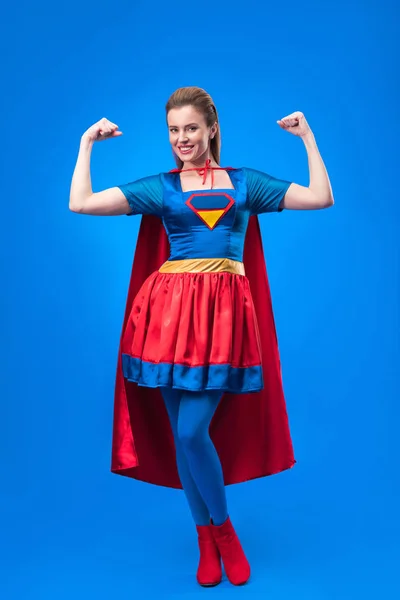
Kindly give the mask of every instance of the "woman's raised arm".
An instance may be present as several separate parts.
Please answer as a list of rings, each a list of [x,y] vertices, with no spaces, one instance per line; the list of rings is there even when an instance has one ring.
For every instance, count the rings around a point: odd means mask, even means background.
[[[71,183],[69,203],[69,209],[74,212],[84,214],[104,216],[126,215],[130,210],[130,206],[125,196],[118,187],[113,187],[94,194],[92,188],[90,172],[90,162],[92,149],[95,142],[122,135],[117,125],[103,118],[88,129],[82,136],[78,156]]]
[[[278,121],[279,126],[283,129],[301,138],[304,142],[308,157],[310,180],[308,187],[294,183],[289,187],[281,204],[281,208],[296,210],[314,210],[327,208],[334,205],[334,199],[329,177],[322,158],[320,154],[313,134],[302,112],[297,111]]]

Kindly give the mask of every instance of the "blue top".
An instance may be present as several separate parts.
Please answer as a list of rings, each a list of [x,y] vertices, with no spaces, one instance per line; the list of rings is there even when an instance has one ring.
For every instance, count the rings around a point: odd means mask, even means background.
[[[128,200],[131,210],[127,215],[140,214],[149,214],[159,216],[162,220],[170,242],[170,260],[201,258],[227,258],[239,261],[243,261],[243,249],[249,216],[262,213],[281,211],[280,204],[291,183],[256,170],[247,168],[227,170],[234,189],[202,189],[183,192],[179,173],[164,173],[143,178],[130,183],[118,186]]]

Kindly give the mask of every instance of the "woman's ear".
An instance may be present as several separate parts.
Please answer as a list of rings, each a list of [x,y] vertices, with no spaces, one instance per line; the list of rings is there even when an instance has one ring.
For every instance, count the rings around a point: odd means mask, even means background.
[[[213,139],[215,137],[218,127],[217,123],[215,123],[211,128],[210,140],[211,139]]]

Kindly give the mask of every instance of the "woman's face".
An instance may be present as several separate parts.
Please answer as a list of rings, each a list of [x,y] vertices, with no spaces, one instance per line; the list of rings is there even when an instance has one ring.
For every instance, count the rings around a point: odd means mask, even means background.
[[[188,105],[170,110],[167,117],[169,132],[169,139],[173,150],[176,154],[183,162],[198,163],[204,163],[209,156],[210,138],[214,136],[217,128],[216,124],[210,128],[207,125],[204,116],[192,106]]]

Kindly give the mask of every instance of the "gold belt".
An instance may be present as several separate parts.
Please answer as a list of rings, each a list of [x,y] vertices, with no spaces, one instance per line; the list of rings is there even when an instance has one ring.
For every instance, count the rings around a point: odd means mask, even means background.
[[[228,272],[241,275],[245,275],[245,270],[242,262],[224,258],[207,258],[203,259],[189,259],[166,261],[159,269],[159,273],[171,273],[194,272],[200,272],[204,273],[209,272]]]

